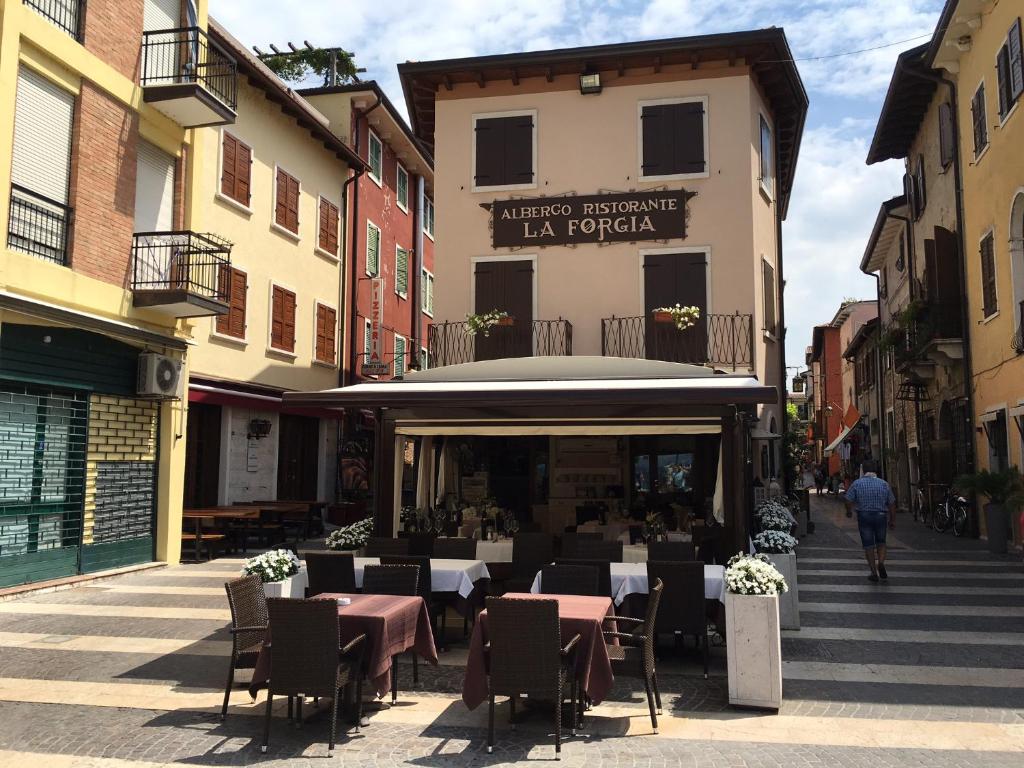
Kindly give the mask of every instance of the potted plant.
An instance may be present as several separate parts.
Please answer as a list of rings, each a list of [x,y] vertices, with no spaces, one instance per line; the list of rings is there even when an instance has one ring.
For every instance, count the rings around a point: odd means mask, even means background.
[[[478,332],[485,337],[489,337],[491,328],[495,326],[509,326],[514,325],[514,318],[504,311],[500,311],[495,309],[482,314],[470,314],[466,316],[466,333],[471,336],[475,336]]]
[[[741,555],[730,558],[725,572],[727,656],[729,703],[736,706],[779,710],[782,698],[781,643],[779,613],[779,595],[786,591],[787,585],[783,576],[764,555]]]
[[[780,628],[798,630],[800,626],[799,605],[796,555],[794,550],[799,541],[787,532],[777,530],[767,529],[757,534],[752,541],[757,552],[765,555],[782,575],[789,589],[779,596]]]
[[[247,560],[243,569],[243,575],[257,575],[261,580],[267,597],[300,598],[304,596],[307,583],[307,577],[299,559],[291,550],[278,549],[263,553]]]
[[[337,529],[331,532],[325,540],[325,545],[328,549],[338,551],[355,551],[365,546],[373,530],[373,520],[371,516],[355,523]]]
[[[761,531],[768,530],[779,531],[790,533],[796,521],[789,509],[780,502],[773,499],[764,502],[758,507],[755,513]]]
[[[984,507],[989,550],[992,554],[1006,554],[1007,548],[1011,512],[1020,509],[1024,504],[1024,480],[1015,466],[1004,470],[994,472],[984,469],[976,473],[959,477],[954,484],[957,489],[976,498],[980,496],[986,497],[989,501]]]
[[[652,310],[653,318],[656,323],[673,323],[680,332],[693,326],[700,319],[700,309],[695,306],[682,306],[677,303],[673,306],[662,307]]]

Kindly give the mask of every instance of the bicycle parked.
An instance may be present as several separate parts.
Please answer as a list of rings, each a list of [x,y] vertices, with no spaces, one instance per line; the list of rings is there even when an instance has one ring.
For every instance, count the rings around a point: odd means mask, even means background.
[[[969,520],[969,508],[967,500],[948,486],[942,486],[944,490],[942,498],[935,506],[932,515],[932,527],[938,532],[944,532],[951,528],[957,537],[961,537],[967,532]]]

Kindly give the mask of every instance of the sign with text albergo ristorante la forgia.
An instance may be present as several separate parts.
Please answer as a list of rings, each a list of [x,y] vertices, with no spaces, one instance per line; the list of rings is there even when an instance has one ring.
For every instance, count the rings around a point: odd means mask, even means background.
[[[686,233],[686,201],[696,193],[680,189],[575,196],[506,200],[495,200],[491,207],[493,247],[555,246],[586,243],[625,242],[684,238]]]

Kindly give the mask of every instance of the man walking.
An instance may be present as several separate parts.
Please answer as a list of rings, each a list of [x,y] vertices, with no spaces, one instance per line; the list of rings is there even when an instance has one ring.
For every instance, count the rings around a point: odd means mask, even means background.
[[[863,476],[852,483],[846,492],[844,500],[848,516],[851,510],[856,510],[859,531],[867,562],[870,569],[869,581],[876,582],[888,579],[885,566],[886,546],[886,530],[895,526],[896,501],[891,488],[885,480],[877,477],[877,468],[874,462],[865,462]]]

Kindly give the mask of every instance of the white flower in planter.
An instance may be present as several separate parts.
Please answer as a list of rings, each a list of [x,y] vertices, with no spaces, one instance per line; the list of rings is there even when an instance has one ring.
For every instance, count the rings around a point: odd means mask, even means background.
[[[325,546],[329,549],[334,550],[349,551],[358,549],[366,544],[373,530],[373,521],[372,517],[332,531],[325,540]]]
[[[798,544],[798,540],[785,531],[767,529],[757,534],[753,540],[754,545],[758,552],[773,554],[791,554]]]
[[[277,549],[259,555],[247,560],[243,568],[243,575],[257,575],[263,583],[279,582],[297,574],[300,569],[300,560],[292,551],[284,549]]]
[[[728,561],[728,566],[725,572],[725,585],[728,592],[743,595],[774,596],[788,591],[788,586],[783,576],[771,563],[765,555],[736,555]]]

